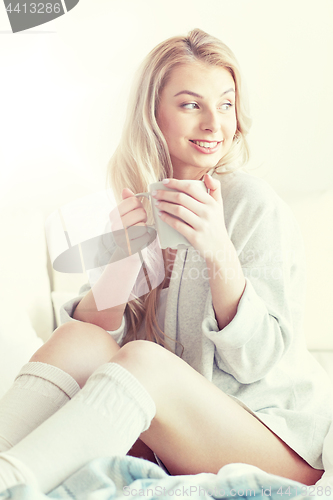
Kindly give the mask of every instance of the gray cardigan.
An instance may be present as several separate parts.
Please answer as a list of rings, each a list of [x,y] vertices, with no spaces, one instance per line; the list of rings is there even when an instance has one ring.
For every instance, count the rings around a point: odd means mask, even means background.
[[[277,195],[266,182],[241,171],[213,176],[220,180],[227,231],[239,257],[246,280],[246,287],[233,320],[220,331],[215,317],[205,261],[193,247],[178,250],[174,263],[167,299],[165,318],[165,333],[184,347],[182,358],[196,370],[227,394],[236,399],[274,432],[314,468],[323,469],[321,456],[324,439],[332,418],[332,388],[328,377],[319,364],[307,350],[302,328],[305,285],[304,252],[300,231],[290,209]],[[61,310],[62,322],[73,320],[72,313],[77,304],[90,287],[86,284],[80,291],[80,296],[66,303]],[[110,333],[119,344],[126,332],[126,321],[125,316],[119,329]],[[181,351],[178,343],[170,342],[170,348],[179,355]]]

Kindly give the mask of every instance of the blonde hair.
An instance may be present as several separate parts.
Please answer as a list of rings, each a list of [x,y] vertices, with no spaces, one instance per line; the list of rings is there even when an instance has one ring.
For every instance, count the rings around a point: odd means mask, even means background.
[[[228,70],[234,79],[236,90],[236,106],[237,129],[231,148],[215,167],[213,172],[226,173],[242,166],[248,161],[249,151],[246,139],[251,123],[248,111],[247,100],[242,87],[241,75],[237,61],[233,53],[223,42],[199,29],[194,29],[186,36],[177,36],[170,38],[156,46],[145,58],[138,71],[133,84],[128,106],[127,115],[120,143],[110,161],[108,168],[108,182],[113,190],[117,203],[122,202],[121,193],[123,188],[128,187],[135,193],[147,191],[148,185],[168,177],[173,177],[173,170],[166,141],[157,123],[156,117],[161,93],[175,67],[181,64],[200,62],[210,65],[222,67]],[[165,279],[159,286],[143,296],[128,303],[125,312],[129,325],[124,343],[137,339],[138,331],[145,317],[146,339],[166,346],[163,331],[157,326],[156,313],[160,291],[163,287]],[[148,216],[147,224],[153,224],[150,202],[145,197],[142,201]],[[145,263],[149,270],[153,269],[148,257]]]

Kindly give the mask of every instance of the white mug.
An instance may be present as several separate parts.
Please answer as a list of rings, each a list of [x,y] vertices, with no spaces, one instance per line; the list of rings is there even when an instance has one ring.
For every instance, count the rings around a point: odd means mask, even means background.
[[[158,208],[155,204],[157,200],[150,195],[155,190],[179,191],[171,188],[161,182],[157,182],[149,185],[149,191],[144,193],[139,193],[134,196],[138,197],[143,196],[151,200],[152,202],[152,211],[154,219],[157,232],[159,237],[160,245],[162,249],[170,248],[174,249],[181,248],[186,248],[192,246],[187,239],[176,230],[169,225],[160,218],[157,212]],[[188,182],[197,184],[204,192],[207,192],[207,188],[203,180],[192,180]]]

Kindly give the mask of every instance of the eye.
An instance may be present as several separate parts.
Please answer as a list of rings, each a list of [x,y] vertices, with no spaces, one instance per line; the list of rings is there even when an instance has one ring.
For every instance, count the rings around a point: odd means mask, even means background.
[[[197,108],[198,106],[196,103],[193,102],[189,103],[185,103],[180,106],[186,109],[195,109],[195,105]]]
[[[228,111],[230,108],[234,106],[231,102],[226,102],[221,105],[221,109],[224,111]]]

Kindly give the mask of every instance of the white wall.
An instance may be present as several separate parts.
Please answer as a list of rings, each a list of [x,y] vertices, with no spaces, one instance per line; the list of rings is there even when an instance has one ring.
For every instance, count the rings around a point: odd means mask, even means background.
[[[124,107],[132,75],[140,61],[152,47],[165,38],[199,27],[220,38],[231,47],[239,60],[248,85],[253,119],[253,128],[250,135],[252,154],[251,166],[277,189],[295,189],[303,191],[333,187],[332,153],[333,79],[332,63],[333,45],[333,0],[327,0],[265,0],[169,0],[165,2],[154,0],[80,0],[79,4],[67,14],[49,23],[25,32],[12,34],[4,8],[0,6],[1,119],[0,178],[0,196],[8,202],[8,192],[11,200],[27,199],[28,204],[53,207],[71,199],[73,193],[95,191],[104,187],[106,164],[119,139],[124,116]]]

